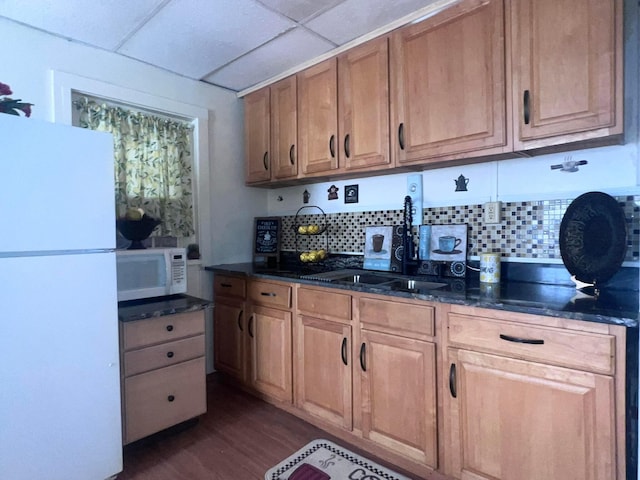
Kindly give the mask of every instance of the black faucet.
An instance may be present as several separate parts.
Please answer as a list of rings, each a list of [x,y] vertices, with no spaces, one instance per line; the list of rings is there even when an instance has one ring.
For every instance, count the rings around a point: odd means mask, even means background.
[[[409,273],[409,267],[417,265],[417,261],[414,260],[415,252],[415,247],[413,239],[413,228],[412,221],[413,223],[412,210],[412,200],[410,196],[405,196],[404,201],[404,206],[402,230],[402,243],[403,247],[402,254],[402,274],[405,275]]]

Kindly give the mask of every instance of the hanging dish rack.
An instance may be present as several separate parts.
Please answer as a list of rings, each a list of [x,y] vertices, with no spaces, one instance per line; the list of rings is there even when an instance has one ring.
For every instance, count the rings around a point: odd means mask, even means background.
[[[298,258],[301,263],[320,263],[328,257],[328,225],[325,212],[320,207],[311,205],[300,207],[296,213],[293,226],[295,237],[295,248]],[[312,220],[307,222],[304,218],[305,215],[321,215],[321,221],[317,222]]]

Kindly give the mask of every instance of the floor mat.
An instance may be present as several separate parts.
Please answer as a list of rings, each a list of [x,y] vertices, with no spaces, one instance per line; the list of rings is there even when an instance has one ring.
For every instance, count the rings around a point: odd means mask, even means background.
[[[311,442],[275,466],[268,470],[265,476],[265,480],[313,480],[317,479],[346,480],[409,480],[408,478],[352,452],[347,449],[327,440],[319,439]]]

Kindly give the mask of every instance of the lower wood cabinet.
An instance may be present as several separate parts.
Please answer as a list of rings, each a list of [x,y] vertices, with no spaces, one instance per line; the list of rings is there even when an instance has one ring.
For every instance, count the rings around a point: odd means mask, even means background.
[[[423,478],[433,469],[460,480],[623,480],[627,479],[626,452],[625,355],[627,328],[620,326],[372,294],[323,287],[249,278],[246,287],[221,278],[215,305],[215,368],[243,381],[245,386],[275,404],[384,459]],[[160,378],[179,368],[162,361],[158,373],[148,373],[147,359],[134,360],[141,370],[128,371],[127,390],[143,389],[152,412],[160,409],[165,395]],[[157,414],[146,415],[139,403],[138,424],[128,423],[132,437],[143,435]],[[184,381],[194,378],[197,360],[179,356],[180,369],[185,369]],[[154,338],[155,346],[146,346],[149,357],[162,357],[154,350],[163,342],[161,328]],[[191,326],[183,342],[190,345],[198,334]],[[186,403],[184,410],[193,411],[197,408]],[[126,404],[132,413],[138,406]]]
[[[231,376],[242,382],[246,381],[246,341],[245,336],[246,322],[244,301],[220,297],[216,297],[214,311],[214,368]]]
[[[619,377],[625,377],[620,357],[624,356],[624,328],[599,324],[586,324],[583,332],[576,321],[550,322],[543,317],[475,309],[467,316],[459,306],[457,312],[449,313],[447,361],[442,376],[448,379],[444,413],[448,421],[450,438],[446,447],[450,461],[446,473],[460,479],[487,480],[527,479],[598,480],[625,479],[625,449],[624,422],[619,421],[624,415],[624,385]]]
[[[616,478],[615,451],[614,382],[612,377],[466,350],[451,349],[448,354],[451,365],[451,396],[455,395],[452,410],[456,426],[455,445],[451,450],[459,454],[459,479],[514,479],[611,480]]]
[[[413,460],[437,469],[437,415],[436,392],[436,344],[387,334],[363,330],[361,334],[361,343],[359,359],[360,374],[362,385],[362,428],[364,437]]]
[[[292,359],[291,330],[292,316],[291,312],[262,306],[252,306],[250,309],[247,330],[249,341],[249,357],[251,361],[250,377],[252,388],[273,398],[290,403],[293,401],[292,380]]]
[[[361,384],[361,396],[360,409],[363,437],[373,441],[389,450],[434,469],[438,468],[438,453],[436,359],[435,329],[434,322],[435,310],[432,305],[373,297],[361,297],[359,301],[360,345],[358,351],[358,374]]]
[[[352,400],[352,379],[351,352],[352,340],[351,325],[304,316],[299,319],[297,352],[296,403],[299,408],[330,423],[350,431],[353,425]]]
[[[122,323],[121,333],[123,385],[124,445],[207,412],[206,411],[206,379],[205,366],[204,311],[198,311]]]

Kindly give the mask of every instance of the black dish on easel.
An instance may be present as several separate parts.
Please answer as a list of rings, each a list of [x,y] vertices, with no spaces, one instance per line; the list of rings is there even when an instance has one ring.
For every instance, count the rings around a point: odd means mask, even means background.
[[[116,225],[121,234],[128,240],[132,242],[130,246],[126,249],[138,250],[147,248],[142,243],[142,241],[146,240],[157,226],[161,223],[159,220],[144,214],[141,220],[132,220],[124,218],[118,219],[116,221]]]

